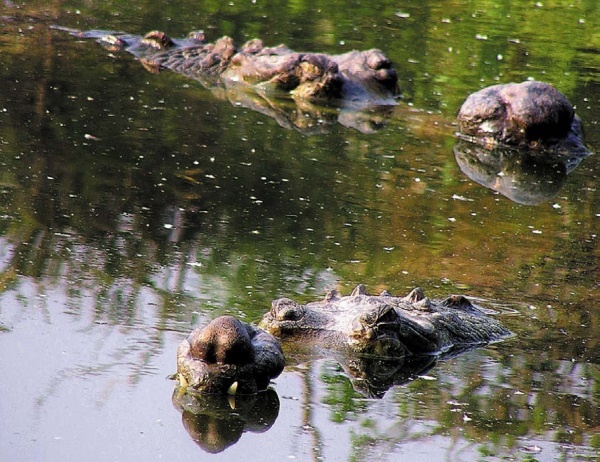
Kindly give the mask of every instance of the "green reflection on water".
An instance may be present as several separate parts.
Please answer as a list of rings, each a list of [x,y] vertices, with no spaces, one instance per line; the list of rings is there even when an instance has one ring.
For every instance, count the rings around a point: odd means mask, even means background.
[[[396,2],[330,2],[317,8],[313,2],[155,2],[28,2],[0,32],[0,77],[5,84],[0,96],[0,236],[2,240],[0,299],[28,307],[33,299],[26,282],[34,280],[38,296],[66,286],[63,305],[79,312],[81,296],[93,298],[94,320],[120,326],[135,326],[145,288],[153,292],[159,318],[146,322],[160,330],[188,330],[191,318],[203,320],[227,312],[256,321],[275,297],[284,296],[310,300],[337,286],[346,294],[359,282],[374,292],[386,288],[400,294],[419,284],[432,296],[463,291],[486,299],[519,338],[505,345],[443,365],[437,381],[419,380],[391,393],[396,418],[432,425],[413,435],[416,441],[462,429],[467,441],[489,441],[480,455],[515,453],[520,436],[597,449],[599,332],[598,283],[598,160],[592,156],[570,175],[556,197],[534,208],[518,205],[465,179],[453,158],[453,116],[467,94],[485,85],[534,77],[554,84],[576,105],[592,149],[599,146],[600,5],[593,0],[580,2],[546,1],[538,8],[527,2],[406,2],[399,11]],[[47,28],[49,24],[143,32],[158,28],[183,37],[190,29],[204,29],[211,39],[230,33],[238,42],[257,36],[272,44],[283,42],[294,48],[338,53],[354,48],[379,47],[395,61],[405,98],[384,128],[372,136],[338,126],[327,134],[311,137],[283,129],[272,120],[219,100],[193,82],[172,74],[149,75],[131,56],[111,54],[92,43],[81,43]],[[401,445],[402,437],[378,435],[385,413],[366,421],[373,404],[357,399],[347,380],[337,373],[322,377],[328,394],[322,400],[339,426],[356,418],[365,423],[352,436],[358,460],[365,460],[377,444]],[[160,336],[150,340],[135,377],[161,346]]]

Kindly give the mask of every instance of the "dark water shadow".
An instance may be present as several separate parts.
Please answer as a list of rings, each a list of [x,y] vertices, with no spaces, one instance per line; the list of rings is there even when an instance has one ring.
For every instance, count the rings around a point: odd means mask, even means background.
[[[284,345],[286,356],[287,366],[291,366],[313,362],[317,359],[333,360],[339,364],[344,374],[350,380],[353,390],[367,399],[382,399],[391,388],[406,385],[426,375],[440,363],[451,359],[486,345],[463,345],[438,354],[409,355],[400,357],[385,357],[366,355],[356,355],[349,351],[338,351],[300,344],[300,342],[293,341]]]
[[[172,397],[173,404],[181,412],[183,426],[193,440],[200,448],[209,453],[219,453],[238,442],[244,432],[261,433],[268,431],[275,422],[279,414],[280,404],[277,392],[272,389],[268,389],[255,395],[243,395],[231,396],[193,393],[176,388]]]
[[[525,205],[538,205],[551,199],[559,193],[568,176],[590,152],[580,145],[554,151],[537,151],[529,149],[501,146],[489,149],[474,143],[459,139],[453,149],[456,160],[462,172],[472,180],[503,195],[514,202]]]

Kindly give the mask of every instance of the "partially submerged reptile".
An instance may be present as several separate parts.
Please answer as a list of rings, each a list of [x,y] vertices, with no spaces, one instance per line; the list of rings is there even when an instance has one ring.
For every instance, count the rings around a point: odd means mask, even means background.
[[[385,291],[376,296],[368,295],[364,286],[359,284],[349,296],[342,296],[336,291],[329,292],[324,300],[301,305],[288,298],[274,300],[270,311],[264,315],[259,324],[261,328],[283,340],[289,337],[299,337],[304,342],[311,342],[329,348],[347,349],[353,353],[391,358],[415,355],[436,355],[464,346],[485,344],[505,338],[511,333],[494,319],[487,316],[464,296],[453,295],[438,303],[424,296],[422,289],[416,288],[405,297],[396,297]]]
[[[401,95],[397,75],[390,59],[380,50],[351,51],[337,55],[294,51],[284,45],[266,46],[261,39],[253,39],[238,47],[230,37],[224,36],[209,44],[202,31],[191,32],[185,39],[174,39],[161,31],[152,31],[143,36],[99,30],[83,31],[55,26],[77,37],[94,39],[113,51],[124,50],[136,56],[148,70],[155,73],[167,69],[196,80],[222,98],[272,117],[286,128],[295,128],[305,133],[319,133],[318,127],[336,122],[369,133],[378,129],[393,113],[390,109]],[[494,85],[475,92],[466,99],[458,115],[458,133],[460,137],[487,147],[495,147],[502,144],[537,149],[584,149],[581,123],[572,106],[559,91],[547,83],[528,81],[521,83]],[[337,109],[326,112],[325,105]]]
[[[270,311],[264,315],[257,328],[227,316],[218,318],[202,329],[196,329],[180,346],[178,352],[178,373],[181,384],[201,392],[218,393],[252,393],[267,388],[270,379],[275,378],[282,371],[284,364],[282,349],[276,338],[283,342],[294,340],[330,351],[333,357],[344,356],[349,369],[360,369],[364,372],[373,365],[361,366],[359,358],[383,360],[378,366],[378,375],[382,377],[381,368],[390,368],[390,376],[407,378],[398,370],[406,358],[427,357],[423,360],[412,360],[412,374],[431,367],[436,357],[445,356],[507,338],[513,334],[496,320],[488,316],[463,296],[452,296],[439,302],[428,299],[420,289],[414,289],[407,297],[394,297],[386,291],[377,296],[368,295],[363,285],[359,285],[350,296],[342,296],[336,291],[329,292],[324,300],[301,305],[287,298],[274,300]],[[392,378],[392,384],[400,380]]]

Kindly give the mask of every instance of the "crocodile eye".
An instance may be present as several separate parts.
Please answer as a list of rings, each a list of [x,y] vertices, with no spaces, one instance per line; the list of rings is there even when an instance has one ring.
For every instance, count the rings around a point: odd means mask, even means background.
[[[302,318],[304,314],[305,310],[303,306],[290,299],[282,298],[283,299],[274,300],[272,303],[271,314],[279,321],[296,321]]]
[[[385,305],[381,307],[377,314],[377,318],[376,323],[393,323],[397,321],[399,317],[395,309],[390,305]]]

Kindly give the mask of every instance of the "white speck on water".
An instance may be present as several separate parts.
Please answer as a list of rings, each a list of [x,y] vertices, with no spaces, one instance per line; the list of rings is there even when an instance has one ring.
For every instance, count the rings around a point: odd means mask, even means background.
[[[523,452],[533,454],[541,453],[542,452],[542,448],[536,445],[532,445],[530,446],[526,446],[519,448],[521,452]]]
[[[455,200],[466,201],[472,202],[475,200],[467,198],[463,196],[455,194],[453,194],[451,198]]]
[[[556,203],[551,206],[555,209],[559,209],[561,208],[560,204]]]
[[[462,403],[458,401],[454,400],[448,400],[446,403],[453,406],[462,406],[466,405],[466,403]]]

